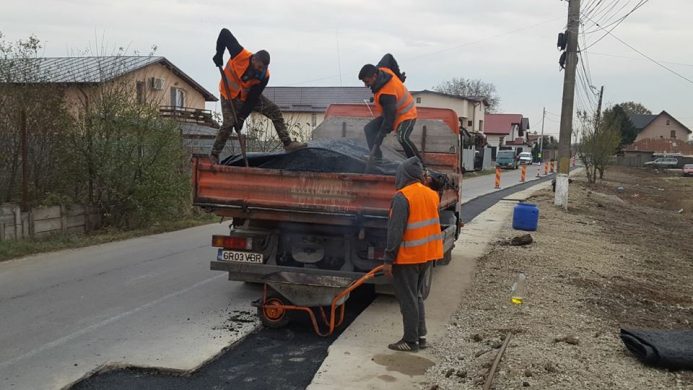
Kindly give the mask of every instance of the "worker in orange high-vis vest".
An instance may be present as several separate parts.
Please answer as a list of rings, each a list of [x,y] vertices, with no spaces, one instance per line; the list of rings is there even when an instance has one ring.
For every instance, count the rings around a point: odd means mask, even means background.
[[[368,123],[364,129],[369,149],[376,148],[374,157],[376,162],[382,161],[382,153],[380,149],[383,140],[388,133],[395,131],[399,142],[402,146],[407,157],[421,157],[410,137],[415,125],[417,114],[414,98],[403,84],[406,78],[405,74],[400,72],[398,64],[391,54],[386,54],[377,65],[368,64],[363,66],[359,74],[359,78],[373,92],[376,111],[380,115]]]
[[[403,338],[387,347],[394,350],[415,352],[426,347],[426,327],[424,301],[423,295],[433,261],[443,258],[443,239],[439,219],[439,207],[440,199],[438,193],[423,184],[424,179],[422,162],[416,157],[412,157],[401,163],[396,172],[396,187],[398,191],[392,200],[388,222],[384,270],[386,276],[391,276],[395,294],[399,302],[403,320]]]
[[[230,57],[224,69],[231,97],[227,94],[223,78],[220,82],[219,87],[222,103],[223,123],[218,133],[210,154],[210,158],[213,163],[217,163],[228,138],[234,128],[240,130],[246,118],[253,112],[258,112],[271,120],[280,139],[286,151],[291,151],[306,147],[306,144],[297,142],[291,139],[281,112],[277,105],[262,94],[269,80],[269,69],[270,57],[268,52],[263,49],[254,54],[241,46],[229,30],[224,28],[220,33],[217,40],[216,51],[213,61],[217,67],[223,66],[223,57],[225,49],[229,51]],[[236,113],[236,121],[234,118],[231,103]]]

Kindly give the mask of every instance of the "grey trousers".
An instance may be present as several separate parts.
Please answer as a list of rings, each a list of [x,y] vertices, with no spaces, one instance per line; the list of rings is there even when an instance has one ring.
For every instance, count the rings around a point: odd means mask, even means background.
[[[426,327],[424,301],[422,294],[424,284],[427,279],[431,269],[432,262],[428,262],[419,264],[406,264],[402,265],[398,264],[393,264],[393,285],[395,293],[400,305],[401,314],[403,318],[404,340],[409,343],[417,343],[420,337],[424,337],[427,333]]]
[[[396,132],[398,141],[402,146],[407,157],[408,158],[416,156],[423,162],[418,150],[414,144],[410,139],[416,120],[412,119],[413,120],[406,120],[399,124]],[[383,117],[379,116],[367,123],[364,129],[369,149],[372,150],[373,146],[377,141],[381,143],[383,141],[378,139],[380,126],[382,125]],[[382,151],[374,156],[377,160],[382,158]]]

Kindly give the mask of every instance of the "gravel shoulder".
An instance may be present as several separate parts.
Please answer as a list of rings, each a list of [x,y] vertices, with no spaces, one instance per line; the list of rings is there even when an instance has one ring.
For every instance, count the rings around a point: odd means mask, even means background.
[[[535,242],[527,246],[508,246],[500,239],[487,255],[477,262],[472,288],[465,293],[465,301],[451,318],[445,342],[432,345],[431,351],[440,363],[430,368],[426,374],[425,389],[480,389],[505,335],[512,332],[512,337],[494,380],[495,389],[531,388],[550,389],[648,389],[693,388],[693,374],[645,367],[627,351],[618,337],[620,327],[672,329],[690,329],[693,322],[693,298],[690,288],[693,284],[693,243],[690,239],[693,223],[693,180],[646,170],[614,167],[607,172],[607,179],[594,186],[587,186],[584,177],[578,176],[571,187],[569,213],[553,207],[553,194],[548,190],[537,193],[530,201],[538,204],[540,209],[539,230],[532,233]],[[519,271],[528,276],[528,294],[522,307],[510,304],[510,287]],[[518,235],[508,220],[500,236],[509,238]]]

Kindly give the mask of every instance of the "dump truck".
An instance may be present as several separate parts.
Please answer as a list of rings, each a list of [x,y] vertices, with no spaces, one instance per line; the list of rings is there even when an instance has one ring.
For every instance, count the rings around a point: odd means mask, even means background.
[[[354,158],[348,172],[324,172],[319,165],[328,163],[316,161],[309,168],[296,170],[282,169],[282,165],[267,168],[268,155],[248,156],[250,168],[236,158],[235,166],[228,158],[222,165],[214,165],[205,157],[193,157],[194,204],[221,217],[230,218],[229,235],[212,236],[212,245],[217,248],[217,257],[211,261],[211,269],[228,273],[229,280],[263,283],[279,274],[285,279],[292,279],[292,274],[311,280],[312,285],[323,283],[331,277],[357,279],[382,263],[385,248],[387,219],[391,200],[396,191],[394,172],[364,172],[368,156],[363,127],[373,116],[373,107],[365,104],[335,104],[328,107],[324,120],[313,132],[309,148],[326,140],[361,148],[362,159]],[[460,233],[461,193],[462,176],[461,171],[459,122],[454,110],[421,107],[411,138],[421,152],[426,168],[436,176],[437,189],[441,197],[440,208],[441,229],[444,233],[444,263],[451,261],[451,251]],[[394,136],[387,136],[383,143],[384,158],[396,166],[404,157]],[[290,154],[278,153],[274,158],[287,159],[305,152],[297,151]],[[385,277],[370,278],[368,283],[381,284],[390,283]],[[309,290],[303,289],[300,294],[310,294]],[[269,319],[260,317],[267,326]]]

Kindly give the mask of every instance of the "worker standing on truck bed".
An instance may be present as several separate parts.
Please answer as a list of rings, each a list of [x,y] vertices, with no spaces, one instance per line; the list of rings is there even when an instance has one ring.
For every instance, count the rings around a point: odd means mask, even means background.
[[[224,147],[229,136],[234,128],[240,130],[244,121],[251,112],[258,112],[271,120],[279,137],[287,151],[291,151],[306,147],[306,144],[293,141],[290,137],[283,117],[277,105],[263,95],[262,93],[268,82],[270,76],[268,68],[270,61],[270,54],[263,49],[254,54],[241,46],[233,35],[228,29],[224,28],[219,34],[216,45],[216,53],[213,58],[214,64],[220,68],[223,64],[224,49],[228,49],[230,57],[224,69],[231,96],[227,96],[223,78],[220,82],[220,91],[222,103],[223,123],[217,135],[209,157],[213,163],[218,163],[219,156]],[[236,110],[236,116],[232,110]]]
[[[437,193],[423,184],[423,167],[418,157],[412,157],[401,163],[396,172],[396,187],[398,191],[392,199],[387,229],[387,244],[385,252],[384,274],[392,277],[395,294],[399,302],[403,320],[404,335],[402,339],[388,346],[391,350],[415,352],[426,347],[426,328],[423,289],[431,270],[431,262],[443,258],[443,237],[439,221],[439,207],[440,199]]]
[[[410,139],[410,135],[413,130],[417,115],[414,98],[403,84],[406,78],[405,73],[400,73],[399,67],[392,54],[386,54],[377,65],[367,64],[363,66],[359,73],[359,79],[374,92],[374,101],[377,112],[381,115],[370,121],[364,128],[369,150],[376,148],[374,157],[376,161],[382,161],[382,153],[380,149],[380,145],[387,134],[395,130],[398,140],[402,146],[407,157],[417,157],[423,161],[416,147]]]

